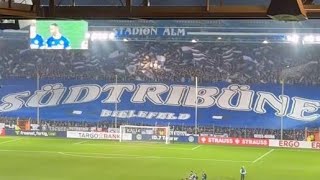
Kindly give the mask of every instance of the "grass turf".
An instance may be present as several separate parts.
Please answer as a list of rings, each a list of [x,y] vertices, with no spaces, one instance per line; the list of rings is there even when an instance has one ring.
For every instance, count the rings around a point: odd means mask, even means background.
[[[216,146],[199,146],[196,144],[171,144],[169,145],[161,144],[124,143],[96,140],[62,139],[29,137],[4,137],[0,139],[0,180],[102,180],[179,180],[188,175],[191,170],[195,171],[200,175],[203,170],[207,172],[209,180],[235,180],[240,179],[239,174],[239,170],[242,165],[246,166],[248,174],[246,180],[320,180],[320,152],[308,150],[288,150],[280,149],[256,148]]]

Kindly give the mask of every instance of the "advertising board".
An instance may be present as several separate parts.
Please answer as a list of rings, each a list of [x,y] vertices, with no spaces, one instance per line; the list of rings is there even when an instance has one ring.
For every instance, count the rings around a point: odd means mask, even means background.
[[[0,136],[5,136],[6,134],[5,128],[0,128]]]
[[[201,144],[217,144],[224,145],[243,146],[262,146],[266,147],[269,146],[269,140],[267,139],[262,139],[244,138],[228,138],[220,137],[204,136],[200,136],[198,140],[198,143]]]
[[[275,135],[269,134],[254,134],[254,138],[265,139],[275,139],[276,138]]]
[[[306,149],[320,149],[320,142],[313,142],[303,141],[285,140],[270,140],[269,142],[269,146],[272,147],[289,148]]]
[[[170,141],[174,142],[189,143],[197,143],[198,141],[198,136],[188,135],[190,136],[172,136],[170,137]]]
[[[65,133],[64,132],[60,132],[44,131],[24,131],[20,130],[6,129],[5,132],[6,135],[9,136],[34,136],[51,137],[65,137]]]
[[[67,138],[71,138],[88,139],[98,139],[115,140],[119,140],[120,138],[120,134],[118,133],[99,132],[90,132],[72,131],[67,131]]]

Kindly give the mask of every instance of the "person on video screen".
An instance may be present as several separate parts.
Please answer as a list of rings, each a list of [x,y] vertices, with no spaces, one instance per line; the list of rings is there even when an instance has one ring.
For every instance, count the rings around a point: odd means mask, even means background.
[[[34,24],[33,23],[30,27],[30,48],[33,49],[39,49],[44,48],[44,41],[42,36],[38,34],[37,35],[36,29],[36,25]]]
[[[51,37],[48,38],[47,43],[47,48],[50,49],[71,49],[69,40],[60,33],[60,30],[58,24],[54,23],[50,25],[50,31]]]

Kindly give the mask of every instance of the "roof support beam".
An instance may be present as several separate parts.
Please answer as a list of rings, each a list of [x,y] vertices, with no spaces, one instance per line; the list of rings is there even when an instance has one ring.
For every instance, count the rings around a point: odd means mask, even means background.
[[[304,7],[307,13],[307,17],[310,18],[320,18],[320,5],[305,5]]]
[[[153,19],[196,19],[200,18],[209,19],[229,18],[238,19],[242,18],[261,19],[269,19],[267,12],[268,7],[264,6],[248,6],[230,5],[214,6],[210,4],[208,0],[206,6],[132,6],[132,0],[126,0],[126,6],[57,6],[54,0],[49,0],[49,6],[40,7],[38,3],[33,5],[29,5],[4,2],[0,2],[0,16],[7,16],[33,18],[38,17],[48,18],[93,19],[128,19],[132,18]],[[320,18],[320,5],[304,5],[309,18]],[[39,2],[39,0],[34,0],[34,2]]]
[[[131,12],[132,8],[131,10],[132,6],[132,0],[126,0],[126,6],[129,12]]]
[[[152,6],[148,7],[142,6],[125,6],[127,7],[93,6],[80,6],[76,7],[68,6],[55,6],[55,15],[50,17],[50,12],[48,7],[43,7],[44,17],[51,18],[61,18],[90,19],[102,18],[105,19],[117,19],[132,18],[155,19],[159,18],[162,19],[177,19],[186,18],[190,19],[194,18],[207,18],[211,19],[218,18],[268,18],[266,13],[267,11],[267,7],[261,6],[197,6]],[[127,4],[131,1],[130,0],[126,0]]]
[[[0,4],[0,18],[3,17],[11,16],[14,17],[34,18],[35,18],[37,14],[36,11],[36,7],[35,9],[32,5],[13,3],[12,1],[8,1],[4,2],[1,1]]]

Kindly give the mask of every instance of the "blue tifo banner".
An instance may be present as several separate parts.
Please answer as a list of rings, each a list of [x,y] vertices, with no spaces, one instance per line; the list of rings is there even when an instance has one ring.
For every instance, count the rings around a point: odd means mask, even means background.
[[[140,123],[152,125],[179,125],[192,126],[195,122],[195,110],[197,106],[197,120],[199,126],[217,126],[259,128],[280,128],[280,118],[284,118],[284,128],[303,128],[307,126],[319,127],[320,87],[316,86],[285,86],[284,95],[281,95],[281,85],[271,84],[244,85],[220,83],[212,84],[202,84],[197,89],[194,85],[188,84],[142,83],[107,83],[103,81],[57,80],[40,79],[40,89],[36,90],[37,84],[35,80],[29,79],[2,80],[0,109],[1,115],[7,117],[31,118],[36,120],[37,110],[39,106],[40,119],[60,121],[98,121],[105,120],[114,121],[116,117],[120,120],[131,123]],[[196,106],[196,89],[199,103]]]
[[[6,129],[5,132],[6,132],[6,136],[31,136],[48,137],[66,137],[66,132],[57,132],[41,131],[26,131],[10,129]]]

